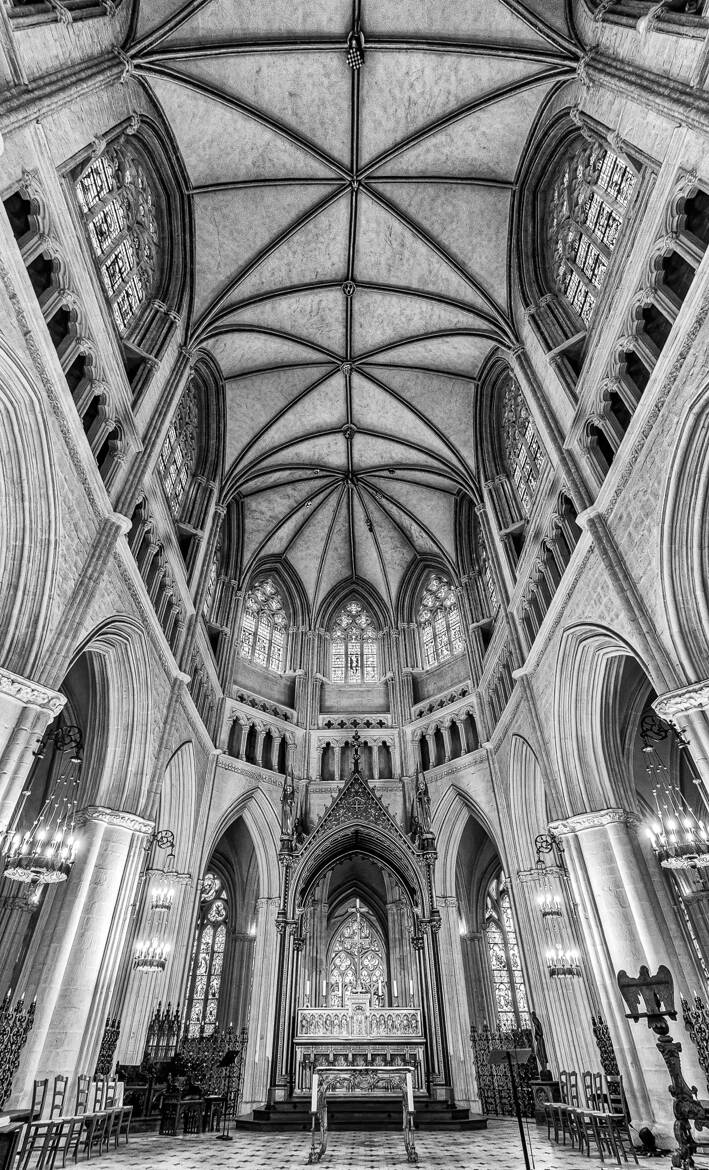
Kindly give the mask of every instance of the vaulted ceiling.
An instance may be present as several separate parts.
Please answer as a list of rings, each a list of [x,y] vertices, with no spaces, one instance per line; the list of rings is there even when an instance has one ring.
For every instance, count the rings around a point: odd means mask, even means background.
[[[578,55],[563,0],[162,0],[142,0],[132,59],[171,125],[190,179],[195,221],[194,303],[189,346],[209,348],[221,366],[227,385],[227,494],[244,502],[244,577],[261,556],[285,554],[301,576],[314,611],[333,586],[348,576],[368,579],[392,608],[403,575],[415,554],[456,562],[454,511],[457,492],[474,493],[472,396],[477,372],[491,347],[515,344],[510,302],[509,234],[520,159],[535,121],[552,93],[574,74]],[[359,69],[348,63],[347,35],[361,27],[364,60]]]

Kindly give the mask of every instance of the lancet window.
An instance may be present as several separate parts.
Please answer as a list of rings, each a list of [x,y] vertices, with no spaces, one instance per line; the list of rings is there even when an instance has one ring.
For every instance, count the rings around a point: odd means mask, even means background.
[[[331,628],[331,678],[333,683],[351,685],[376,682],[378,678],[378,635],[375,623],[368,611],[360,602],[353,600],[342,609]]]
[[[488,614],[494,617],[499,607],[496,585],[485,538],[482,532],[478,530],[476,547],[479,570],[486,602],[488,606]]]
[[[528,1027],[530,1022],[527,997],[521,966],[519,950],[513,919],[511,903],[504,871],[489,884],[486,902],[485,932],[492,975],[495,1002],[500,1026],[504,1029]]]
[[[585,324],[589,324],[623,221],[636,181],[635,172],[626,162],[613,152],[595,142],[583,144],[567,161],[551,192],[548,216],[548,236],[557,287]]]
[[[240,633],[240,655],[260,666],[281,673],[285,667],[286,640],[288,623],[281,596],[274,582],[268,577],[255,583],[247,595]]]
[[[506,467],[524,513],[529,516],[545,458],[536,428],[532,420],[523,395],[515,378],[510,374],[505,383],[502,407],[502,434]]]
[[[454,588],[449,579],[442,573],[432,573],[427,580],[419,602],[418,619],[425,668],[430,668],[462,652],[464,648],[464,643],[459,606]]]
[[[335,935],[331,944],[329,968],[329,1006],[342,1007],[349,1005],[351,993],[358,990],[368,991],[374,996],[384,992],[386,973],[383,944],[371,921],[371,913],[358,903],[352,909]]]
[[[227,895],[220,878],[212,872],[206,872],[202,885],[199,916],[192,953],[192,970],[187,1016],[189,1037],[211,1034],[216,1029],[228,920],[228,906]]]
[[[178,517],[185,494],[195,467],[197,453],[198,411],[195,389],[192,385],[188,385],[181,398],[162,447],[159,459],[159,471],[170,508],[174,516]]]
[[[77,197],[84,219],[90,244],[95,257],[106,297],[119,333],[126,334],[151,292],[155,282],[159,241],[158,223],[154,197],[146,170],[133,153],[121,146],[106,150],[83,170],[76,183]]]
[[[220,552],[220,548],[218,546],[211,564],[205,592],[203,607],[203,616],[206,621],[210,619],[215,596],[218,573],[218,567]]]

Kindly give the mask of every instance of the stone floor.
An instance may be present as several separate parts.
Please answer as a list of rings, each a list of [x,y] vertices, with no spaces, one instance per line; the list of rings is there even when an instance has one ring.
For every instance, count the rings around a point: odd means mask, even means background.
[[[92,1157],[90,1165],[95,1170],[137,1170],[144,1167],[154,1170],[247,1170],[293,1170],[306,1164],[310,1146],[309,1135],[305,1133],[276,1135],[247,1133],[237,1131],[232,1142],[220,1142],[212,1135],[163,1138],[153,1135],[136,1136],[116,1151],[100,1158]],[[525,1170],[516,1122],[491,1121],[486,1131],[452,1133],[416,1132],[416,1144],[421,1168],[453,1170]],[[407,1166],[402,1136],[397,1133],[371,1133],[331,1131],[328,1150],[320,1164],[324,1170],[373,1170]],[[546,1130],[529,1123],[533,1170],[588,1170],[592,1163],[601,1164],[598,1156],[588,1158],[546,1139]],[[669,1158],[650,1164],[669,1168]],[[627,1164],[627,1170],[636,1165],[632,1161]],[[605,1162],[609,1168],[617,1163]]]

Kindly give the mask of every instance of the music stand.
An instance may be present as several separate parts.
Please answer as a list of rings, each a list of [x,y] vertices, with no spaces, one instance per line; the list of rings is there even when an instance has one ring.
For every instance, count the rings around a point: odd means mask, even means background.
[[[217,1135],[217,1140],[233,1140],[229,1133],[230,1119],[229,1115],[232,1084],[233,1069],[237,1056],[237,1052],[231,1049],[226,1051],[218,1066],[225,1069],[225,1079],[226,1083],[224,1092],[225,1100],[224,1114],[222,1120],[222,1132]]]

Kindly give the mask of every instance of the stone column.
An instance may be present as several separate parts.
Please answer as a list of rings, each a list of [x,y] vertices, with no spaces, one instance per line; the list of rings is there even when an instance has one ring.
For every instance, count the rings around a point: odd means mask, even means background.
[[[277,944],[276,917],[279,907],[279,899],[275,897],[265,897],[257,899],[253,968],[255,976],[252,985],[247,1054],[244,1072],[241,1110],[245,1113],[265,1103],[269,1086],[277,987]]]
[[[441,726],[441,730],[444,742],[444,750],[445,762],[449,762],[452,758],[452,741],[451,736],[450,723],[446,723]]]
[[[437,753],[435,739],[435,733],[428,731],[424,733],[428,744],[429,754],[429,768],[432,769],[436,767]]]
[[[140,1063],[143,1055],[148,1025],[158,1001],[164,1005],[169,1001],[175,1009],[181,1001],[182,965],[185,955],[190,964],[194,932],[193,895],[191,874],[185,873],[172,873],[168,877],[176,892],[170,912],[158,911],[154,918],[155,932],[170,945],[164,973],[149,974],[135,970],[133,965],[136,942],[151,933],[151,914],[150,905],[151,891],[164,875],[156,873],[147,875],[143,890],[137,895],[134,913],[125,948],[123,985],[113,1013],[121,1019],[122,1027],[116,1056],[124,1064]]]
[[[528,997],[542,1024],[550,1063],[556,1076],[561,1069],[600,1069],[599,1054],[593,1035],[591,1017],[598,1012],[594,978],[585,959],[583,941],[577,938],[563,875],[556,866],[549,865],[542,871],[535,869],[518,872],[514,890],[519,947],[524,964]],[[540,895],[546,891],[559,898],[563,914],[558,921],[558,937],[580,952],[583,978],[550,978],[545,957],[556,940],[553,926],[545,924],[539,905]]]
[[[64,695],[0,668],[0,832],[7,828],[33,761],[33,751],[49,723],[59,714],[66,702]]]
[[[255,936],[247,931],[235,930],[233,935],[230,992],[230,1000],[225,1006],[224,1023],[233,1025],[236,1030],[248,1027],[253,975]]]
[[[93,806],[85,811],[77,861],[59,896],[43,907],[20,985],[28,1000],[38,996],[35,1024],[23,1053],[12,1100],[13,1108],[30,1097],[34,1077],[93,1071],[123,945],[140,860],[134,837],[152,832],[152,823],[134,815]]]
[[[439,942],[443,980],[443,994],[446,1004],[446,1023],[453,1094],[456,1104],[480,1113],[481,1106],[477,1088],[473,1056],[470,1040],[470,1017],[466,998],[462,993],[465,978],[460,939],[458,900],[453,896],[438,896],[437,903],[441,916],[441,927],[439,933]]]
[[[485,1023],[494,1028],[496,1020],[496,1008],[491,983],[485,938],[482,933],[468,932],[460,937],[470,1020],[477,1028],[481,1028]]]
[[[341,776],[341,744],[338,742],[333,743],[334,755],[334,772],[335,782],[339,783]]]
[[[379,780],[379,753],[380,741],[370,741],[372,756],[372,777],[374,781]]]
[[[667,1069],[655,1045],[655,1038],[642,1021],[634,1026],[625,1019],[625,1006],[617,986],[617,972],[623,969],[633,976],[644,963],[653,973],[664,962],[674,976],[676,1001],[696,984],[696,963],[681,935],[671,933],[638,840],[634,818],[622,809],[608,809],[572,817],[549,826],[552,832],[563,837],[571,881],[580,910],[582,931],[586,939],[604,1016],[608,1020],[634,1123],[659,1128],[664,1143],[671,1138],[672,1115]],[[670,1025],[671,1034],[683,1043],[682,1064],[685,1077],[690,1084],[704,1084],[695,1049],[679,1020]]]
[[[467,730],[465,723],[465,720],[454,716],[453,720],[457,725],[459,732],[462,750],[463,754],[467,754],[472,750],[469,744]]]
[[[262,756],[264,739],[265,739],[266,729],[263,725],[257,725],[256,731],[257,729],[256,741],[254,751],[254,755],[256,762],[259,767],[263,766]]]

